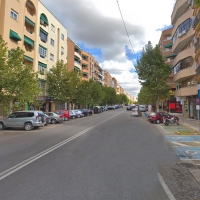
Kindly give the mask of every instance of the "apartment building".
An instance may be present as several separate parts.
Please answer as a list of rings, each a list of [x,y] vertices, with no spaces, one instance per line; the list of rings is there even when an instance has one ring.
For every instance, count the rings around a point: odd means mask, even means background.
[[[178,101],[185,102],[182,106],[184,115],[193,118],[197,118],[196,103],[195,101],[197,97],[197,87],[195,67],[194,56],[195,58],[194,51],[194,31],[192,27],[193,21],[193,11],[194,13],[193,4],[193,0],[177,0],[174,7],[171,17],[171,22],[173,26],[172,35],[172,51],[176,56],[173,61],[173,65],[174,75],[173,80],[176,84],[176,89],[174,95]]]
[[[114,87],[114,85],[112,83],[112,77],[108,71],[104,70],[104,85],[107,87]]]
[[[173,28],[168,28],[170,29],[163,30],[161,34],[159,42],[159,46],[165,60],[165,62],[169,64],[172,70],[172,72],[169,76],[167,80],[167,83],[170,87],[169,94],[170,92],[170,98],[167,100],[163,100],[162,102],[164,106],[164,108],[167,108],[167,106],[170,110],[170,112],[182,112],[182,107],[180,103],[180,101],[176,101],[176,98],[174,97],[174,93],[176,89],[176,85],[173,81],[174,72],[173,71],[173,62],[176,56],[177,55],[172,52],[172,34]]]
[[[55,65],[58,60],[63,60],[66,64],[67,50],[67,30],[42,3],[38,0],[5,0],[0,2],[0,17],[1,21],[0,26],[0,33],[5,41],[6,41],[9,49],[19,47],[25,52],[23,65],[28,66],[32,66],[35,71],[43,71],[43,75],[39,77],[40,82],[39,86],[41,87],[42,91],[39,97],[38,96],[38,101],[45,102],[40,109],[45,111],[48,110],[50,111],[55,109],[55,105],[52,98],[47,95],[45,86],[46,72],[50,70]],[[25,109],[30,109],[30,106],[27,102]]]
[[[116,78],[114,77],[112,77],[113,87],[115,90],[117,94],[117,88],[118,84]]]

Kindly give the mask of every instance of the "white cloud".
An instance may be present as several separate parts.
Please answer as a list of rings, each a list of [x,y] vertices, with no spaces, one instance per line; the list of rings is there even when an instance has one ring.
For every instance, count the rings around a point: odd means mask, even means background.
[[[128,92],[136,96],[139,91],[140,85],[136,74],[130,72],[134,67],[133,63],[125,56],[125,45],[131,50],[131,46],[128,40],[130,39],[135,52],[140,51],[149,40],[151,41],[153,45],[157,44],[159,40],[161,32],[156,30],[170,24],[172,9],[173,11],[174,0],[142,0],[144,1],[136,0],[82,0],[56,0],[58,1],[40,0],[61,22],[67,28],[69,36],[76,43],[80,42],[91,48],[100,48],[102,52],[101,65],[103,69],[108,70],[109,73],[117,79],[119,84]],[[118,7],[118,2],[123,16],[129,36],[128,38]]]

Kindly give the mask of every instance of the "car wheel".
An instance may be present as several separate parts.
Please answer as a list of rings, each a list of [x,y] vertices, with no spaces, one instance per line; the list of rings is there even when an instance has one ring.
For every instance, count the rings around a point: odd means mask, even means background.
[[[156,123],[159,124],[160,122],[160,120],[156,120]]]
[[[56,119],[52,119],[51,122],[52,124],[56,124],[57,122],[57,120]]]
[[[68,117],[64,117],[64,121],[68,121],[69,120]]]
[[[32,124],[28,122],[29,123],[25,123],[24,128],[26,131],[29,131],[33,129],[33,125]]]
[[[3,123],[1,121],[0,123],[0,130],[4,130],[5,128]]]

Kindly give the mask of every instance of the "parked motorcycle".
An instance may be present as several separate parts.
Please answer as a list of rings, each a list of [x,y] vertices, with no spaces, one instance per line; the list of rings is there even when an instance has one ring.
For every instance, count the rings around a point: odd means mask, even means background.
[[[169,115],[169,116],[165,118],[163,123],[167,126],[170,124],[175,124],[179,125],[179,118],[177,116],[173,115]]]

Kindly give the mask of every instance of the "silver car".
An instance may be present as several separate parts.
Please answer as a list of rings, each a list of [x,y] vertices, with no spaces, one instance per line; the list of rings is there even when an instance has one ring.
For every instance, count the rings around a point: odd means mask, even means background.
[[[50,123],[55,124],[60,122],[63,121],[62,116],[57,114],[58,113],[50,112],[46,112],[44,113],[50,117]]]
[[[14,128],[19,127],[23,128],[27,131],[29,131],[33,129],[34,128],[38,128],[45,125],[46,121],[46,118],[43,112],[41,111],[36,111],[32,110],[30,111],[19,111],[11,113],[9,116],[2,118],[0,118],[0,130],[6,129],[8,127]]]
[[[84,114],[79,110],[70,110],[76,113],[78,118],[84,117]]]

